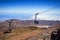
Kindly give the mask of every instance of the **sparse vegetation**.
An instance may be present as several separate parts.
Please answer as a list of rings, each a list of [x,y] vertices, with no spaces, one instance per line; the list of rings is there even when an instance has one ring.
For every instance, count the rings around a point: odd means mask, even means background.
[[[8,22],[7,23],[3,23],[3,24],[1,23],[0,26],[2,27],[0,29],[1,32],[0,32],[0,40],[27,40],[32,38],[33,39],[33,38],[36,38],[37,40],[39,39],[40,40],[40,39],[43,40],[43,39],[49,40],[50,39],[50,35],[52,31],[60,27],[60,25],[55,25],[54,27],[46,29],[45,28],[38,28],[38,27],[32,26],[31,25],[27,27],[26,26],[23,27],[22,26],[21,27],[19,23],[20,23],[19,21],[15,21],[13,20],[14,22],[12,22],[12,32],[10,33],[3,34],[4,31],[8,30],[8,27],[9,25],[8,25]],[[24,22],[23,22],[24,23]],[[27,23],[28,23],[28,22]],[[2,24],[2,25],[1,24]],[[24,24],[25,25],[25,24]],[[37,38],[38,38],[38,39]]]
[[[35,26],[31,26],[27,27],[21,27],[14,30],[13,29],[11,33],[3,34],[5,36],[1,37],[7,40],[13,37],[20,35],[20,39],[26,39],[27,37],[37,34],[41,31],[40,28],[34,27]],[[37,30],[37,32],[33,32],[36,31]],[[33,34],[32,35],[32,33],[33,33]],[[25,37],[26,38],[24,38],[24,37]]]

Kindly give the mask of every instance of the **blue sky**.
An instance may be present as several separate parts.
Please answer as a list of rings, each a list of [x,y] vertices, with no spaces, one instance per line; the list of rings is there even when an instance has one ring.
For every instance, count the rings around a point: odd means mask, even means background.
[[[36,13],[42,13],[37,16],[38,21],[39,20],[60,20],[59,17],[60,19],[60,1],[58,0],[0,0],[0,20],[11,19],[19,19],[24,20],[22,19],[26,20],[30,19],[30,20],[34,19],[34,16]],[[42,12],[49,9],[52,8],[54,8],[50,10],[43,13],[40,12]],[[56,7],[56,8],[53,7],[57,6]]]

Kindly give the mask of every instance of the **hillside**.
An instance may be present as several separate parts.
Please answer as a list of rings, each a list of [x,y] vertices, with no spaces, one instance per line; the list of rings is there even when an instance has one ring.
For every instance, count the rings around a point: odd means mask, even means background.
[[[10,19],[12,20],[3,21],[5,22],[0,22],[0,40],[34,40],[43,39],[44,37],[48,38],[49,37],[50,39],[51,32],[52,32],[58,29],[59,27],[60,29],[60,21],[50,21],[42,20],[38,21],[40,22],[38,25],[48,25],[52,26],[46,29],[47,28],[41,28],[37,27],[37,25],[33,23],[35,22],[32,20],[24,20],[26,21],[22,20],[23,21],[16,19]],[[9,22],[12,21],[11,26],[12,31],[9,33],[4,33],[4,32],[9,30]],[[53,25],[50,24],[51,22],[52,24]]]

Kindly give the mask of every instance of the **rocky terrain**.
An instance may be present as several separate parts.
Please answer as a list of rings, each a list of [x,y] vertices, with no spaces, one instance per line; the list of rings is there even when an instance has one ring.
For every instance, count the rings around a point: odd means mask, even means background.
[[[12,20],[7,20],[3,22],[0,22],[0,40],[50,40],[50,37],[52,32],[58,30],[56,29],[60,28],[60,21],[49,21],[43,20],[45,21],[40,20],[39,23],[40,24],[36,24],[38,25],[50,25],[52,27],[46,28],[41,28],[37,27],[35,23],[34,25],[34,21],[32,20],[23,20],[23,21],[15,19],[10,19]],[[11,21],[12,22],[11,25],[11,27],[9,27],[9,22]],[[9,28],[11,28],[11,32],[8,32]]]

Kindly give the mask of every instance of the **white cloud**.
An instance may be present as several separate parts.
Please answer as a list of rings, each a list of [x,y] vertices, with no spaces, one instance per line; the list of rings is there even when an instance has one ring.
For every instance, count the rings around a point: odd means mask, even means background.
[[[11,8],[7,9],[9,8],[5,9],[1,9],[3,10],[0,9],[0,15],[2,13],[11,13],[9,14],[14,13],[14,14],[17,13],[22,13],[26,14],[27,13],[33,15],[28,19],[34,19],[34,14],[38,12],[39,13],[40,13],[48,9],[49,9],[49,7],[47,8],[43,7],[45,8],[41,7],[43,8],[38,7],[36,8]],[[59,18],[60,18],[59,14],[60,16],[60,8],[56,8],[51,10],[50,10],[38,15],[37,18],[37,19],[42,20],[60,20]],[[4,15],[5,15],[6,14],[4,14]]]
[[[37,16],[37,20],[60,20],[60,16],[56,15],[52,15],[46,14],[40,14]],[[35,18],[34,14],[31,18],[30,16],[30,19],[35,19]]]
[[[40,13],[37,17],[38,20],[60,20],[60,8],[58,9],[59,8],[55,9],[43,12],[42,10],[42,14],[40,11]],[[31,19],[35,19],[35,15],[34,15],[29,18]]]

